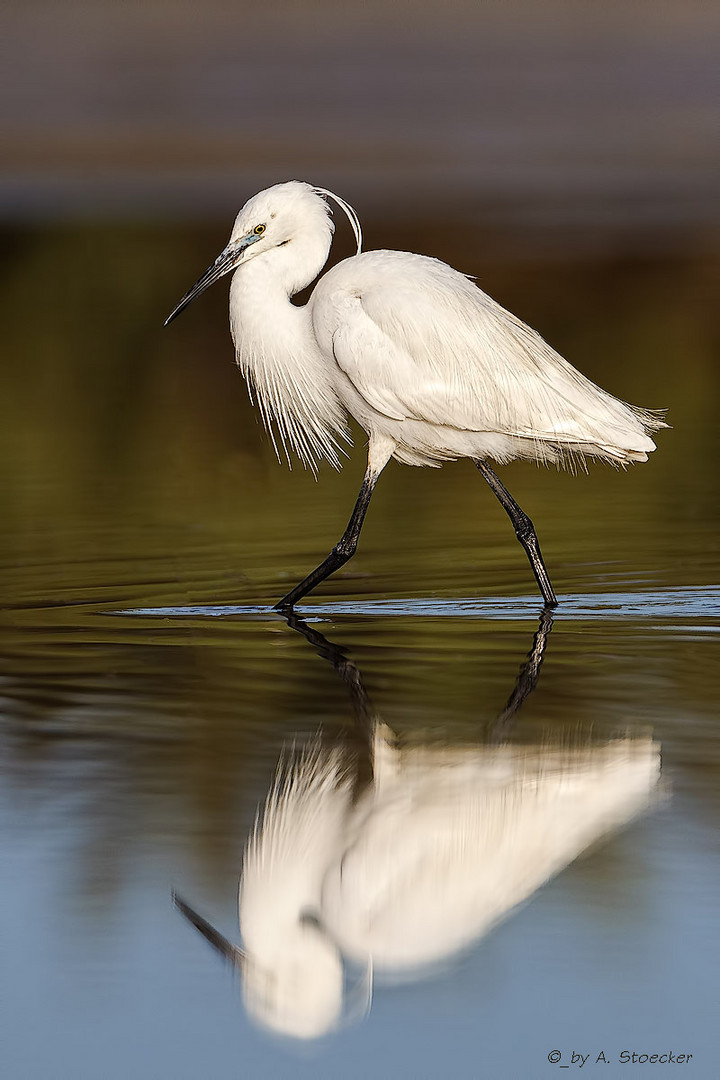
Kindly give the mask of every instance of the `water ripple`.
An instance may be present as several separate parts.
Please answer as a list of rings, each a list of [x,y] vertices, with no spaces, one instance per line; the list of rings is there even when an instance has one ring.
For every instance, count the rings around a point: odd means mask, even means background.
[[[555,614],[556,619],[653,620],[668,618],[686,620],[707,619],[719,621],[692,626],[694,631],[720,633],[720,586],[698,586],[630,592],[589,593],[562,596]],[[537,596],[489,598],[448,598],[426,597],[383,599],[362,599],[350,601],[321,601],[316,604],[300,605],[296,612],[307,619],[351,615],[355,616],[480,618],[504,620],[535,619],[541,611]],[[125,609],[116,614],[170,617],[265,617],[279,615],[273,607],[261,605],[189,605]]]

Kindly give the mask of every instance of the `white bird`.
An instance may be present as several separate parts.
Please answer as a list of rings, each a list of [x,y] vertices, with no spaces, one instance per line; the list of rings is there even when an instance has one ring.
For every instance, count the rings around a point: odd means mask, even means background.
[[[167,318],[166,325],[213,282],[234,270],[230,291],[230,324],[238,361],[275,443],[273,421],[286,454],[288,444],[313,471],[323,457],[339,469],[342,439],[348,442],[347,413],[351,414],[368,433],[368,463],[361,490],[346,531],[326,559],[277,604],[286,611],[353,556],[375,483],[390,458],[412,465],[439,466],[445,461],[469,456],[504,507],[525,550],[546,605],[557,605],[532,523],[489,466],[488,459],[502,464],[518,458],[547,463],[573,463],[591,456],[618,465],[645,460],[655,446],[649,434],[667,425],[658,413],[621,402],[581,375],[534,331],[479,289],[468,277],[435,258],[387,250],[361,253],[362,235],[356,211],[332,192],[296,180],[271,187],[250,198],[237,216],[228,245]],[[334,227],[327,198],[332,198],[350,218],[359,252],[332,268],[319,281],[305,307],[292,304],[290,298],[316,278],[328,258]]]

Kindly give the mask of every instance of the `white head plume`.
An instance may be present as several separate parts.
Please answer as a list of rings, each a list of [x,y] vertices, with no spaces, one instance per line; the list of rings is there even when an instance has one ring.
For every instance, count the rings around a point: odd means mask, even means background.
[[[344,211],[351,225],[357,244],[357,254],[361,254],[362,248],[362,230],[357,213],[351,205],[334,193],[321,187],[314,187],[315,192],[335,201],[338,206]]]

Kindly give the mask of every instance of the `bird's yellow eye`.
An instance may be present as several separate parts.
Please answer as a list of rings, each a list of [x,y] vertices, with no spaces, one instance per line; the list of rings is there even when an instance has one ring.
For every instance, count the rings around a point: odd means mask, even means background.
[[[264,232],[266,228],[266,224],[259,224],[253,230],[256,235],[260,235]]]

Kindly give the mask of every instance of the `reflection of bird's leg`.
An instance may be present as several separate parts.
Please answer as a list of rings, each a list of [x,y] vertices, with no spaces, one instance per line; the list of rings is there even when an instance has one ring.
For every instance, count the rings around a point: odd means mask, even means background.
[[[557,607],[557,600],[543,561],[534,525],[487,463],[475,458],[474,463],[498,499],[510,518],[517,537],[525,550],[538,585],[547,607]]]
[[[321,656],[329,661],[347,689],[350,696],[355,714],[361,720],[366,721],[376,715],[357,667],[345,654],[341,646],[329,641],[321,632],[309,626],[291,611],[284,616],[290,628],[300,633]]]
[[[309,626],[292,612],[286,612],[284,616],[290,628],[300,633],[323,658],[328,660],[348,691],[356,724],[355,734],[357,750],[355,791],[360,792],[373,777],[373,742],[376,722],[379,718],[371,702],[358,668],[345,654],[342,648],[335,643],[328,641],[321,632]]]
[[[537,684],[547,642],[553,623],[551,611],[546,607],[542,611],[538,628],[534,636],[532,647],[518,674],[514,688],[503,710],[494,722],[492,730],[494,740],[499,741],[505,737],[509,724],[527,698],[534,690]]]
[[[356,552],[360,533],[373,491],[379,475],[379,471],[373,471],[368,467],[355,507],[345,532],[326,559],[275,605],[276,610],[284,612],[292,608],[296,602],[309,593],[319,584],[347,562]]]

